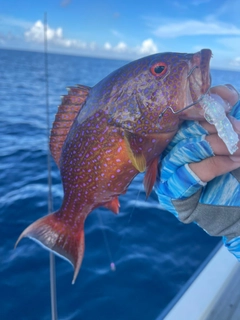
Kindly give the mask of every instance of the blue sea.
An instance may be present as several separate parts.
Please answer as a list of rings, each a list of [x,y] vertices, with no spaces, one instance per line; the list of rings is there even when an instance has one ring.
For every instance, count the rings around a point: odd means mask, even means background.
[[[104,320],[108,319],[121,320],[155,320],[219,242],[219,238],[211,238],[195,225],[184,225],[168,212],[160,210],[155,193],[146,201],[142,185],[143,175],[139,174],[129,188],[127,194],[120,197],[121,209],[118,217],[106,209],[96,209],[88,218],[85,225],[86,245],[84,260],[75,285],[71,284],[73,273],[72,265],[56,256],[56,272],[58,316],[62,320]],[[47,214],[48,187],[47,174],[48,135],[46,121],[46,111],[44,57],[43,53],[4,50],[0,50],[0,294],[0,320],[14,319],[23,320],[46,320],[51,319],[49,275],[49,253],[31,240],[23,239],[15,250],[14,245],[19,235],[30,223]],[[126,63],[126,61],[112,60],[54,54],[49,54],[49,98],[51,123],[60,102],[60,96],[67,93],[66,87],[78,84],[92,86],[112,71]],[[230,83],[240,89],[240,72],[212,70],[213,84]],[[55,210],[59,208],[62,198],[62,188],[60,176],[56,166],[52,161],[53,197]],[[112,260],[116,266],[116,271],[112,272],[109,265]]]

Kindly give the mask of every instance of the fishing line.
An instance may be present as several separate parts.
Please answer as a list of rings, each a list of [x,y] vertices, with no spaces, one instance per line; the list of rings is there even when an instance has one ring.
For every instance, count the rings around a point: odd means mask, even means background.
[[[137,202],[139,198],[141,191],[142,191],[140,187],[136,198],[132,207],[132,209],[129,215],[127,223],[126,222],[125,229],[129,226],[132,219],[133,214],[136,207]],[[125,238],[126,240],[126,235],[122,235],[118,248],[118,249],[115,255],[117,254],[121,247],[124,242]]]
[[[129,216],[128,223],[126,224],[130,224],[133,214],[134,211],[136,207],[137,202],[139,198],[141,191],[141,189],[139,189],[137,196],[134,202],[134,204],[132,208],[132,211],[131,211]]]
[[[48,212],[49,214],[53,212],[52,189],[51,165],[51,157],[49,147],[49,141],[50,123],[49,100],[49,96],[48,73],[48,63],[47,30],[47,14],[45,11],[44,18],[44,58],[45,74],[46,94],[45,92],[46,98],[46,112],[47,134],[47,138],[48,150],[47,157],[48,179]],[[56,285],[55,262],[55,258],[54,254],[50,251],[50,284],[51,304],[51,308],[52,320],[58,320],[57,313],[57,306],[56,289]]]
[[[100,225],[100,228],[102,232],[104,240],[105,245],[109,259],[110,263],[110,267],[111,271],[115,271],[116,270],[116,266],[114,262],[109,243],[106,232],[105,233],[104,224],[101,215],[98,213],[97,213]],[[136,207],[136,204],[138,200],[141,190],[140,188],[131,211],[127,222],[126,225],[127,226],[129,225],[134,211]],[[120,248],[120,247],[123,242],[124,236],[122,236],[117,252]]]
[[[115,265],[111,251],[105,230],[104,229],[104,224],[101,215],[98,213],[97,213],[101,228],[104,240],[110,263],[110,267],[111,271],[115,271],[116,269],[116,265]],[[132,217],[134,211],[136,207],[136,204],[138,200],[141,190],[140,188],[131,211],[127,222],[126,225],[127,226],[130,224]],[[127,238],[123,236],[122,235],[118,248],[117,252],[118,252],[123,242],[124,238]]]
[[[104,226],[101,215],[98,212],[98,217],[101,227],[101,232],[102,230],[104,240],[108,255],[110,263],[110,267],[111,271],[115,271],[116,269],[115,263],[113,261],[111,252],[109,244],[106,233],[104,229]]]

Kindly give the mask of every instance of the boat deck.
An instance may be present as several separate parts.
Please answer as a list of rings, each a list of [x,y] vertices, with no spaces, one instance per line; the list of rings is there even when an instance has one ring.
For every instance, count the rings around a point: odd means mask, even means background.
[[[209,314],[204,320],[239,320],[240,318],[240,267],[239,265],[234,273],[233,273],[229,282],[222,290],[217,300],[213,306],[212,305],[212,309]]]
[[[230,254],[226,248],[225,248],[220,243],[188,282],[182,290],[160,315],[157,320],[225,320],[240,320],[240,264],[234,256]]]

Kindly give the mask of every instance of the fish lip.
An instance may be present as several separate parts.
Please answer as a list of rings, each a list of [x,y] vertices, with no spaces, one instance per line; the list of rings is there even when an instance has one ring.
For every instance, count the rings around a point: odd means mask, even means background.
[[[210,65],[210,61],[212,57],[212,51],[209,49],[202,49],[201,52],[201,57],[200,68],[202,76],[202,94],[205,94],[210,88],[211,84]]]
[[[212,58],[212,53],[210,49],[204,49],[194,54],[188,55],[188,68],[187,81],[185,101],[185,107],[181,110],[179,115],[180,119],[191,120],[200,120],[204,119],[201,106],[201,99],[209,92],[211,85],[210,62],[211,56]]]
[[[190,70],[188,74],[190,95],[192,99],[192,103],[196,101],[203,95],[207,94],[211,86],[211,81],[210,66],[210,62],[212,55],[212,51],[209,49],[203,49],[195,54],[194,53],[190,62]]]

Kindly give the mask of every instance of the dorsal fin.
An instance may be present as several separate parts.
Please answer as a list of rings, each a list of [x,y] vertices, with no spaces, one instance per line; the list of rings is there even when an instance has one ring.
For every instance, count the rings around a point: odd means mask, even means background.
[[[61,154],[62,147],[64,143],[74,120],[78,114],[82,107],[88,95],[91,88],[83,85],[79,85],[76,87],[72,87],[68,88],[68,95],[63,96],[61,105],[58,107],[58,111],[55,117],[52,128],[50,138],[50,147],[51,153],[57,165],[59,166],[59,162]]]

